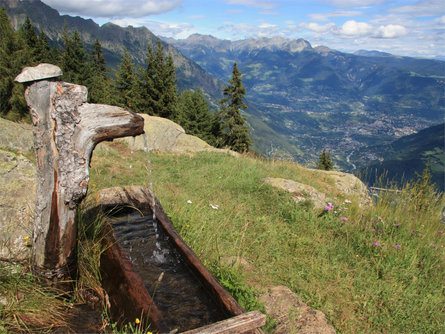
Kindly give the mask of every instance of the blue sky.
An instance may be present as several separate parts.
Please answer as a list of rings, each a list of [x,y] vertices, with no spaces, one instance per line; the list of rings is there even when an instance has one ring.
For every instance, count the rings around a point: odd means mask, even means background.
[[[282,36],[291,39],[305,38],[314,46],[322,45],[345,52],[353,52],[360,49],[375,50],[393,53],[397,55],[445,59],[445,0],[402,0],[315,0],[311,1],[289,0],[100,0],[42,0],[63,14],[77,15],[87,18],[91,18],[99,24],[111,22],[124,26],[145,26],[158,36],[173,37],[181,40],[194,33],[207,34],[223,39],[237,40],[249,38]]]

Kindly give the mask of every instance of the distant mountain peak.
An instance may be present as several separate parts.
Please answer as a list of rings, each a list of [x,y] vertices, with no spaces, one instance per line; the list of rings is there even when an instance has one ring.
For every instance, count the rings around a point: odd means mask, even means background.
[[[301,38],[296,40],[289,39],[281,37],[262,37],[258,38],[251,38],[243,40],[233,42],[234,46],[241,48],[247,48],[251,50],[260,49],[265,49],[270,51],[283,50],[291,52],[300,52],[307,49],[312,50],[311,44],[307,41]]]
[[[354,55],[364,56],[369,57],[380,57],[393,56],[389,53],[383,52],[375,50],[359,50],[355,52],[354,51]]]

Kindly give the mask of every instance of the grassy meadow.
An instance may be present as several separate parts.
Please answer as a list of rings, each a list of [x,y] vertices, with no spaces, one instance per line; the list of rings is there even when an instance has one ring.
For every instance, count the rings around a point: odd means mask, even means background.
[[[357,198],[344,196],[324,172],[307,169],[289,162],[268,160],[246,155],[235,157],[225,153],[205,152],[193,154],[174,154],[151,152],[150,157],[154,191],[179,233],[205,264],[246,310],[264,309],[257,297],[270,286],[285,285],[300,296],[308,305],[325,313],[329,321],[339,333],[445,333],[445,225],[441,221],[441,211],[445,204],[443,198],[434,192],[426,174],[399,192],[383,193],[374,207],[361,208]],[[102,251],[94,239],[99,229],[93,229],[93,239],[86,235],[87,227],[80,225],[79,261],[80,277],[73,296],[61,298],[58,291],[44,284],[32,274],[28,262],[13,263],[0,259],[0,332],[53,332],[55,328],[68,328],[72,307],[92,295],[101,299],[102,289],[96,284],[99,279],[98,260]],[[150,185],[145,152],[134,151],[121,142],[99,144],[94,153],[90,170],[89,197],[102,188],[123,185]],[[310,185],[336,199],[328,209],[315,209],[310,200],[296,205],[289,193],[274,188],[264,183],[264,177],[282,177]],[[108,320],[105,303],[100,324],[104,332],[125,333],[146,333],[145,329],[135,322],[122,329]],[[270,318],[266,332],[273,332],[273,322]]]
[[[356,198],[345,198],[328,178],[318,171],[310,170],[289,162],[269,161],[248,156],[235,157],[221,153],[172,154],[151,152],[150,157],[154,191],[181,236],[223,284],[246,309],[260,307],[255,298],[263,290],[272,285],[285,285],[295,292],[309,305],[324,312],[337,331],[343,333],[445,333],[445,244],[444,225],[441,221],[441,211],[444,205],[443,198],[436,194],[425,178],[406,186],[401,193],[382,194],[376,205],[370,208],[360,208]],[[150,185],[145,152],[133,152],[121,142],[101,145],[94,153],[91,167],[90,194],[102,188],[123,185]],[[331,210],[315,210],[310,200],[297,205],[288,193],[273,188],[262,181],[266,177],[281,177],[308,184],[336,198]],[[247,261],[249,265],[239,265],[232,259]]]

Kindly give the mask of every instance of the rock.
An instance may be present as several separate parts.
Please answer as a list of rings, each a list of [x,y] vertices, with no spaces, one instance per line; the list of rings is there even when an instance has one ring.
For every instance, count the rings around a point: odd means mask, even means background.
[[[19,75],[15,79],[15,81],[22,83],[42,80],[62,76],[62,70],[58,66],[46,63],[42,63],[34,67],[25,67]]]
[[[367,207],[372,206],[373,202],[366,186],[361,180],[352,174],[334,171],[324,171],[335,183],[335,187],[345,195],[348,196],[358,197],[360,207]]]
[[[32,150],[33,146],[32,126],[29,124],[24,124],[12,122],[2,118],[0,118],[0,148],[8,148],[16,150],[24,151],[28,151]]]
[[[332,334],[336,333],[334,327],[328,323],[326,317],[322,312],[311,308],[299,299],[299,297],[288,288],[284,286],[269,287],[267,293],[260,297],[260,301],[264,303],[266,311],[277,323],[274,333],[281,334],[293,333],[308,334]]]
[[[254,268],[252,264],[246,259],[242,257],[238,256],[228,256],[230,257],[225,257],[221,259],[222,263],[227,265],[232,266],[235,268],[239,268],[241,267],[245,270],[251,271],[255,269]]]
[[[297,203],[307,200],[312,200],[315,208],[323,208],[328,201],[335,202],[335,197],[342,196],[348,198],[353,198],[358,201],[359,206],[363,208],[371,206],[373,203],[366,186],[362,181],[355,176],[351,174],[333,171],[325,171],[308,169],[313,173],[311,177],[320,179],[325,181],[326,187],[324,187],[324,192],[319,191],[311,186],[299,183],[292,180],[277,178],[265,178],[263,181],[273,186],[284,190],[290,192]]]
[[[318,191],[311,186],[300,183],[294,181],[281,178],[271,178],[269,177],[264,179],[264,182],[269,184],[274,187],[287,191],[291,193],[294,200],[298,203],[303,202],[308,200],[312,200],[315,208],[323,208],[329,200],[324,193]]]
[[[184,129],[179,125],[172,121],[167,119],[155,116],[151,116],[144,114],[138,114],[144,118],[144,129],[147,139],[147,144],[148,150],[154,150],[180,153],[185,152],[213,151],[222,152],[227,152],[236,156],[239,154],[230,150],[216,149],[198,137],[186,134]],[[134,138],[123,138],[119,140],[127,142],[129,146],[134,148],[136,150],[144,150],[143,136],[139,136]]]
[[[5,257],[12,257],[20,259],[28,257],[30,253],[30,248],[32,241],[36,184],[36,172],[34,164],[22,155],[7,151],[0,150],[0,256]],[[23,133],[17,133],[17,137],[23,135]]]

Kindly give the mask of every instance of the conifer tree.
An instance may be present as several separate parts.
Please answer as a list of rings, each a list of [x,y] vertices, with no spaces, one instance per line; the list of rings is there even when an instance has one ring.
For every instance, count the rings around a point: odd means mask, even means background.
[[[201,89],[196,90],[187,90],[178,95],[178,117],[176,120],[184,129],[187,133],[198,137],[204,140],[211,145],[216,145],[216,138],[213,132],[214,124],[217,120],[215,116],[210,109],[210,108]]]
[[[242,83],[241,77],[242,73],[238,69],[236,61],[233,66],[232,77],[229,81],[229,85],[223,89],[224,98],[219,102],[224,106],[221,112],[222,124],[223,146],[227,146],[233,150],[240,152],[244,152],[248,151],[251,144],[251,141],[248,132],[248,128],[245,124],[246,119],[241,114],[241,110],[248,108],[244,101],[244,95],[246,94],[246,90]]]
[[[130,109],[134,111],[139,111],[137,109],[136,92],[136,75],[134,70],[135,66],[127,49],[124,49],[124,53],[121,59],[121,63],[118,67],[117,71],[115,71],[115,82],[114,80],[116,95],[116,102],[119,106]]]
[[[112,82],[108,76],[108,70],[106,66],[106,62],[103,53],[102,47],[100,42],[97,38],[94,44],[93,43],[93,48],[90,53],[90,69],[91,69],[87,84],[89,91],[88,97],[90,102],[97,103],[112,104],[114,99],[113,100],[111,90],[112,86]]]
[[[141,70],[138,90],[140,94],[137,105],[137,111],[151,115],[155,115],[167,118],[175,118],[177,98],[176,75],[171,54],[164,56],[164,49],[159,39],[155,50],[149,45],[147,49],[146,67]]]
[[[14,82],[14,78],[21,71],[23,67],[29,64],[28,48],[24,45],[25,43],[22,34],[13,31],[5,10],[0,7],[0,115],[8,119],[16,121],[23,119],[29,119],[28,110],[24,97],[23,85]]]
[[[18,32],[22,35],[20,36],[24,42],[24,46],[26,49],[26,58],[25,62],[30,65],[36,65],[39,57],[38,52],[38,37],[33,26],[30,20],[27,16],[25,22]]]
[[[53,50],[50,45],[47,35],[41,30],[38,37],[37,48],[37,62],[40,63],[54,63],[58,60],[54,57]]]
[[[317,164],[317,168],[322,170],[326,170],[328,171],[333,169],[334,168],[334,164],[333,164],[331,155],[330,153],[326,153],[326,151],[324,148],[323,150],[320,156],[319,155],[319,160]]]
[[[78,31],[75,31],[71,37],[66,28],[65,27],[62,37],[64,48],[61,54],[61,66],[63,73],[63,81],[69,82],[77,84],[86,85],[88,81],[90,73],[90,69],[87,63],[88,57],[85,45],[81,39]]]
[[[9,22],[9,19],[4,8],[0,8],[0,115],[4,117],[7,115],[10,110],[10,98],[12,93],[13,85],[11,69],[12,55],[14,48],[14,33]]]

